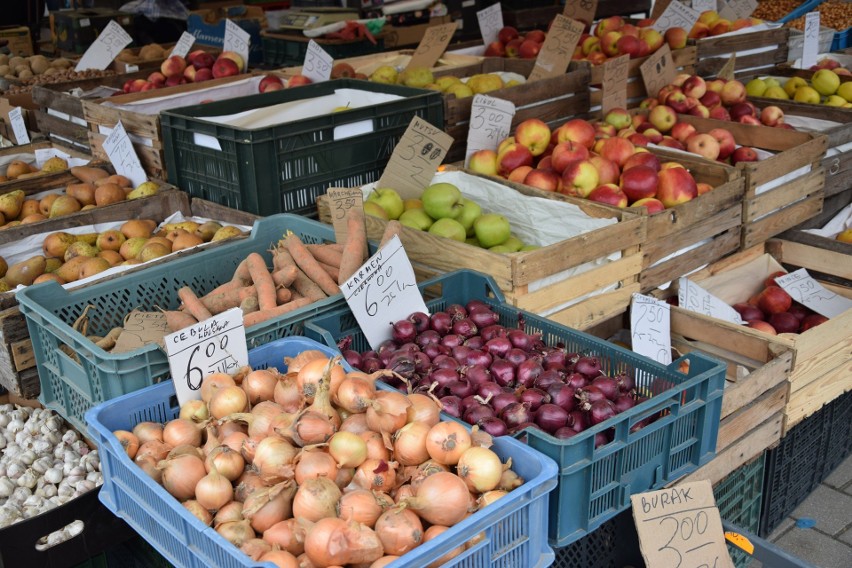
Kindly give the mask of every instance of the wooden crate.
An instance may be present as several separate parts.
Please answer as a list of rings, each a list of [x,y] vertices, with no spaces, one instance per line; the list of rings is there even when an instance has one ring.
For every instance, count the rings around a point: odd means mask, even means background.
[[[793,359],[789,382],[789,398],[784,410],[783,433],[836,397],[852,388],[852,309],[802,334],[786,334],[776,339],[792,352]],[[750,263],[768,253],[777,261],[787,267],[794,268],[802,267],[813,273],[830,272],[852,280],[852,266],[847,255],[794,242],[773,239],[726,258],[690,275],[690,279],[700,285],[712,275],[738,270],[743,272],[744,302],[755,284],[762,282],[766,275],[758,272]],[[823,282],[825,287],[840,295],[852,299],[852,287]],[[765,333],[730,323],[719,321],[718,326],[740,330],[746,334],[766,337]],[[707,288],[713,294],[712,285]]]
[[[45,174],[19,180],[11,180],[4,182],[0,182],[0,195],[18,190],[24,191],[27,195],[62,186],[79,181],[68,170],[60,172]],[[0,156],[8,156],[18,154],[32,154],[34,163],[35,150],[40,149],[57,148],[70,155],[77,158],[87,158],[88,156],[78,151],[55,144],[49,141],[40,141],[24,145],[0,148]]]
[[[700,469],[705,471],[714,484],[727,474],[778,442],[781,434],[782,412],[787,401],[788,381],[792,363],[792,352],[778,339],[764,334],[760,337],[741,328],[723,326],[716,320],[672,305],[671,310],[671,331],[672,347],[682,354],[697,350],[720,359],[727,364],[726,383],[723,398],[715,458]],[[602,338],[609,338],[620,330],[629,329],[630,317],[628,312],[586,331]]]
[[[162,221],[173,213],[180,212],[186,215],[200,216],[237,224],[252,225],[257,216],[232,209],[200,199],[190,199],[186,193],[174,190],[159,193],[152,197],[128,201],[67,216],[65,227],[73,227],[138,218],[147,218]],[[14,292],[0,293],[0,364],[0,385],[10,392],[26,398],[36,398],[40,392],[39,378],[25,317],[20,313]],[[34,234],[63,229],[57,226],[39,230]],[[158,264],[172,260],[167,258],[154,261]],[[0,231],[0,236],[6,238],[5,231]],[[132,270],[144,270],[144,266]]]
[[[824,135],[696,117],[687,115],[678,115],[678,121],[691,123],[700,132],[707,132],[714,128],[724,128],[732,133],[737,144],[763,149],[774,153],[772,157],[756,162],[739,163],[736,167],[741,170],[745,179],[745,194],[743,202],[741,249],[747,249],[807,220],[822,210],[825,176],[821,163],[825,156],[828,140]],[[777,180],[808,166],[810,171],[798,175],[770,189],[764,189]]]
[[[512,305],[536,313],[546,313],[559,309],[546,317],[576,329],[584,329],[623,310],[629,303],[632,293],[638,291],[638,276],[642,260],[639,246],[645,236],[645,218],[630,211],[619,210],[588,201],[575,204],[589,217],[616,219],[617,223],[533,251],[501,254],[405,227],[400,237],[420,279],[459,269],[470,269],[486,273],[493,277]],[[535,290],[536,281],[608,256],[618,252],[621,257]],[[523,195],[559,199],[551,195],[541,195],[531,188],[503,180],[495,180],[507,187],[506,199],[523,199]],[[380,239],[388,222],[367,215],[367,234],[370,239]],[[327,198],[322,195],[318,200],[319,219],[330,224],[331,216]],[[588,298],[583,297],[606,287],[615,288]],[[488,203],[482,203],[483,209],[488,210]],[[573,301],[573,305],[562,306]]]
[[[102,145],[108,135],[101,133],[101,128],[113,129],[120,119],[129,135],[143,138],[146,143],[133,143],[141,164],[148,175],[160,179],[166,179],[164,151],[160,126],[159,113],[147,114],[142,112],[116,108],[102,104],[107,102],[118,105],[133,103],[162,97],[175,96],[174,108],[188,105],[180,95],[186,95],[250,78],[254,74],[245,74],[236,76],[214,79],[199,83],[189,83],[183,85],[92,100],[83,100],[83,113],[88,125],[88,138],[93,156],[100,159],[108,160]]]
[[[736,53],[735,76],[751,75],[773,69],[776,65],[788,61],[789,28],[779,28],[777,29],[765,30],[703,38],[696,40],[689,40],[689,44],[697,47],[696,69],[701,77],[714,77],[723,67],[732,53]],[[760,53],[748,53],[754,50],[760,50]]]
[[[387,65],[400,69],[404,68],[410,60],[410,56],[414,53],[414,49],[403,49],[334,60],[337,63],[347,63],[353,66],[356,73],[362,73],[369,76],[379,67]],[[441,56],[432,71],[453,69],[460,68],[475,64],[483,60],[482,56],[451,53],[447,52]],[[283,77],[288,78],[301,73],[303,66],[292,66],[283,68],[277,71]]]

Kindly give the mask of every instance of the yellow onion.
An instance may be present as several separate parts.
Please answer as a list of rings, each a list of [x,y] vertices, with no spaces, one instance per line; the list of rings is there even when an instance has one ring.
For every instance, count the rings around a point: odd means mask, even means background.
[[[301,568],[297,559],[293,554],[283,550],[271,550],[263,554],[259,559],[260,562],[271,562],[278,568]]]
[[[317,522],[308,533],[305,543],[305,553],[316,567],[326,567],[335,565],[360,564],[368,563],[377,560],[383,556],[382,545],[374,531],[355,522],[348,523],[338,518],[324,518]]]
[[[457,465],[457,473],[466,483],[470,491],[480,493],[491,491],[497,487],[503,474],[503,465],[496,453],[489,449],[481,447],[470,447],[462,454]]]
[[[274,389],[278,381],[278,375],[271,370],[263,369],[259,369],[250,372],[244,376],[241,386],[246,393],[250,404],[255,405],[261,402],[273,400]]]
[[[338,469],[337,464],[332,456],[325,452],[320,450],[315,450],[309,451],[303,450],[299,455],[295,470],[295,480],[297,484],[301,485],[305,480],[320,477],[326,477],[333,480],[336,477]]]
[[[423,539],[423,528],[420,518],[412,511],[402,507],[395,507],[383,512],[376,522],[375,530],[385,553],[401,556],[419,545]]]
[[[367,459],[356,470],[355,476],[352,483],[363,489],[390,492],[396,487],[396,462],[387,462],[383,460],[379,460]]]
[[[452,550],[433,562],[429,564],[427,568],[437,568],[445,564],[465,551],[465,546],[463,545]],[[431,525],[425,532],[423,542],[427,542],[435,538],[449,529],[449,527],[438,525]]]
[[[263,539],[272,544],[297,556],[304,553],[304,541],[310,525],[305,521],[294,518],[292,518],[278,522],[263,532]]]
[[[203,400],[190,400],[180,407],[179,418],[186,419],[196,422],[203,422],[209,419],[209,410],[206,404]]]
[[[293,498],[296,491],[295,486],[291,480],[287,480],[272,487],[257,490],[246,499],[242,511],[243,517],[250,521],[252,528],[260,533],[291,516]]]
[[[213,519],[213,524],[214,528],[226,522],[232,522],[244,520],[242,514],[243,503],[236,501],[231,501],[231,502],[220,508]]]
[[[329,454],[336,462],[338,466],[342,468],[347,467],[356,468],[362,464],[367,458],[367,446],[365,441],[359,436],[350,432],[339,432],[334,434],[329,441]]]
[[[162,442],[163,440],[163,425],[159,423],[146,421],[138,423],[133,429],[132,432],[137,438],[140,444],[155,440]]]
[[[202,436],[202,426],[190,420],[179,418],[169,422],[164,426],[163,433],[163,441],[173,447],[184,445],[189,445],[197,447],[201,446]]]
[[[233,386],[226,386],[215,390],[208,404],[211,416],[217,419],[221,419],[229,415],[245,411],[248,407],[248,398],[244,390],[235,385]]]
[[[295,448],[286,441],[280,438],[269,437],[262,440],[258,443],[254,453],[254,458],[252,463],[256,470],[262,474],[279,475],[284,475],[287,470],[286,466],[291,466],[298,452]]]
[[[444,465],[455,465],[464,451],[471,447],[472,443],[470,434],[462,425],[456,422],[440,422],[429,429],[426,441],[426,449],[433,460]]]
[[[193,514],[197,518],[207,526],[211,526],[213,521],[213,517],[207,508],[203,507],[197,500],[188,500],[183,503],[183,506]]]
[[[194,496],[196,484],[207,474],[204,463],[199,457],[188,454],[182,454],[162,460],[157,467],[162,470],[162,483],[165,489],[173,496],[181,502],[190,499]]]
[[[214,512],[231,501],[233,498],[233,487],[230,480],[218,472],[214,466],[207,474],[199,480],[195,488],[195,495],[197,502],[210,511]]]
[[[456,475],[448,472],[438,472],[424,479],[417,489],[414,498],[406,500],[405,504],[410,508],[416,511],[419,516],[431,524],[447,526],[452,526],[461,521],[467,515],[470,504],[471,496],[464,481]]]
[[[346,521],[355,521],[372,528],[381,514],[383,513],[384,509],[372,491],[361,489],[357,489],[349,492],[344,493],[338,502],[337,507],[338,517]]]
[[[375,432],[383,432],[394,433],[407,423],[407,412],[412,403],[405,395],[392,391],[378,391],[366,412],[366,419],[369,428]]]
[[[412,404],[407,411],[407,423],[413,423],[418,422],[423,423],[431,427],[440,422],[440,414],[441,408],[436,400],[426,395],[419,393],[413,393],[406,396]]]
[[[428,460],[430,456],[426,447],[426,441],[430,426],[422,422],[410,422],[397,431],[393,436],[394,444],[394,459],[402,465],[407,466],[420,464]]]
[[[201,398],[205,403],[209,403],[214,393],[221,388],[229,386],[235,386],[236,383],[232,377],[226,373],[219,372],[207,375],[202,381],[200,392]]]
[[[218,533],[235,546],[239,548],[247,541],[256,537],[254,530],[252,529],[248,520],[242,520],[244,521],[227,522],[220,525],[215,529]]]
[[[323,518],[330,517],[336,517],[336,508],[342,492],[332,480],[320,477],[315,479],[309,479],[299,487],[293,500],[293,516],[312,522],[316,522]]]

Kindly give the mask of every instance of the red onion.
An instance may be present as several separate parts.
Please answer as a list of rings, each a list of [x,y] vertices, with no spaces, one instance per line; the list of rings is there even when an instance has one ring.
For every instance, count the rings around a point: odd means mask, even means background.
[[[415,363],[410,353],[397,351],[391,357],[386,363],[386,368],[406,377],[415,371]]]
[[[621,395],[615,399],[614,404],[614,409],[617,414],[623,412],[632,408],[637,404],[634,398],[628,395]]]
[[[523,430],[527,428],[531,428],[542,429],[538,425],[533,422],[526,422],[510,428],[509,433],[513,435],[523,431]]]
[[[569,427],[561,427],[557,431],[553,433],[554,437],[561,439],[568,439],[580,433]]]
[[[473,336],[465,341],[464,345],[472,349],[477,350],[482,350],[484,346],[485,340],[480,336]]]
[[[606,396],[602,390],[594,385],[588,385],[580,389],[576,389],[575,395],[578,400],[582,403],[590,404],[597,401],[606,400]]]
[[[430,330],[434,331],[442,336],[448,334],[452,325],[452,318],[448,313],[442,312],[437,312],[430,316]]]
[[[643,419],[635,423],[630,429],[630,433],[634,433],[637,432],[652,422],[649,416]]]
[[[377,358],[378,354],[375,350],[369,350],[362,353],[362,357],[365,358],[374,357],[372,358]]]
[[[518,400],[521,402],[525,402],[529,403],[531,412],[536,412],[540,406],[550,402],[550,396],[545,392],[536,388],[529,388],[523,390],[518,396]]]
[[[465,361],[468,354],[474,350],[470,347],[463,345],[451,349],[451,353],[452,357],[459,361]]]
[[[532,349],[534,337],[519,329],[515,329],[510,331],[509,331],[507,335],[513,346],[522,350],[528,352]]]
[[[589,384],[588,379],[583,375],[579,373],[574,372],[566,376],[565,383],[575,389],[579,389],[584,387]]]
[[[499,316],[488,308],[469,313],[469,319],[480,329],[487,326],[497,324],[499,320]]]
[[[446,396],[440,399],[443,411],[452,416],[457,418],[461,418],[461,411],[460,404],[461,400],[458,397],[450,395],[451,396]]]
[[[549,433],[554,433],[565,425],[569,415],[563,408],[554,404],[542,404],[535,414],[535,422],[541,429]]]
[[[463,419],[470,424],[475,424],[486,418],[494,417],[494,412],[492,408],[486,405],[479,404],[479,406],[471,408],[463,414]]]
[[[533,417],[529,407],[529,403],[514,402],[509,404],[500,412],[499,416],[506,424],[510,429],[524,423],[532,421]]]
[[[454,322],[452,326],[452,332],[467,339],[472,337],[478,333],[478,328],[472,320],[468,318],[464,318]]]
[[[484,348],[486,352],[492,355],[492,356],[505,357],[506,355],[512,347],[512,345],[508,338],[504,337],[496,337],[486,341]]]
[[[428,314],[421,312],[414,312],[408,317],[408,321],[414,324],[417,334],[424,332],[430,328],[430,317]]]
[[[415,337],[415,342],[421,349],[430,344],[435,343],[439,343],[441,337],[438,332],[430,329],[423,332]]]
[[[449,394],[463,398],[473,395],[476,391],[475,386],[468,381],[464,380],[457,380],[449,383],[446,388]]]
[[[475,300],[475,299],[470,301],[465,305],[465,309],[470,313],[481,309],[485,309],[490,310],[490,306],[484,302],[480,300]]]
[[[595,447],[596,449],[604,445],[608,444],[610,440],[608,435],[604,432],[599,432],[595,434],[594,441]]]
[[[547,391],[551,398],[551,402],[561,407],[568,412],[571,412],[575,407],[575,390],[570,386],[562,384],[552,385]]]
[[[612,403],[607,400],[599,400],[591,403],[588,412],[590,424],[594,426],[615,416],[615,411]]]
[[[602,375],[593,380],[592,385],[598,387],[607,399],[611,401],[615,400],[620,394],[616,381],[614,378]]]
[[[364,373],[370,374],[384,368],[383,363],[379,359],[372,357],[366,357],[362,359],[360,368]]]
[[[453,334],[449,334],[441,337],[441,344],[451,349],[463,344],[464,338],[458,335]]]
[[[450,383],[458,381],[460,379],[459,375],[456,371],[449,369],[444,369],[440,368],[434,370],[428,377],[430,381],[438,384],[438,388],[447,388]]]
[[[416,352],[420,352],[421,350],[419,346],[415,343],[411,342],[408,342],[401,344],[397,351],[412,354]]]
[[[444,310],[447,314],[451,316],[453,320],[459,320],[464,318],[468,315],[467,311],[463,305],[457,304],[451,304]]]
[[[535,379],[534,386],[546,390],[552,386],[557,385],[562,385],[564,384],[562,375],[558,371],[552,370],[545,370]]]
[[[635,388],[635,381],[633,377],[624,372],[622,372],[614,377],[619,389],[623,392],[629,392]]]
[[[478,386],[487,382],[491,382],[490,374],[486,366],[474,365],[469,367],[465,367],[462,371],[464,378],[471,382],[471,384]]]
[[[570,412],[568,422],[567,420],[566,425],[572,428],[577,432],[581,432],[585,430],[589,427],[589,422],[586,413],[580,410],[575,410]]]
[[[392,358],[393,358],[396,353],[396,350],[391,350],[387,349],[380,352],[377,356],[381,363],[385,369]]]
[[[510,404],[518,402],[517,396],[513,393],[502,392],[502,393],[496,395],[490,400],[490,404],[498,414],[501,413],[504,408]]]
[[[482,337],[483,341],[487,342],[495,338],[502,337],[506,337],[507,331],[505,327],[498,324],[494,324],[480,329],[480,336]]]
[[[482,398],[475,395],[469,395],[469,396],[462,398],[460,406],[462,413],[466,413],[469,409],[483,404]]]
[[[355,368],[360,369],[363,363],[363,359],[361,354],[356,351],[349,349],[342,352],[344,358],[348,364]]]
[[[450,354],[450,349],[445,346],[440,344],[431,343],[422,347],[422,352],[426,355],[431,359],[435,358],[439,355],[446,354]]]
[[[378,349],[378,355],[386,351],[390,351],[392,352],[397,350],[399,346],[396,342],[391,339],[382,342]]]
[[[596,357],[580,357],[575,364],[575,370],[590,379],[594,378],[601,374],[601,367],[600,360]]]
[[[543,355],[544,355],[544,365],[558,365],[565,367],[567,363],[567,357],[564,350],[555,348],[545,348]]]
[[[484,367],[488,367],[492,363],[493,359],[492,355],[484,351],[474,349],[468,352],[464,360],[465,364],[470,366],[475,365],[479,365]]]
[[[414,362],[414,371],[418,374],[424,374],[428,372],[432,365],[431,360],[425,353],[419,351],[412,354],[412,358]]]
[[[515,373],[514,366],[505,360],[501,359],[497,359],[490,365],[489,370],[492,377],[495,382],[502,386],[511,386],[515,380]]]
[[[512,364],[516,368],[522,363],[527,360],[528,356],[527,353],[520,349],[516,348],[512,348],[506,353],[505,359]]]
[[[459,362],[454,358],[450,356],[446,355],[438,355],[432,359],[432,365],[434,369],[447,369],[455,371],[458,371],[460,367]]]
[[[478,395],[483,398],[488,399],[489,396],[494,397],[498,395],[503,393],[503,387],[492,381],[488,381],[478,385],[477,392]]]
[[[539,363],[539,362],[533,359],[527,359],[518,365],[516,373],[517,381],[522,385],[528,388],[534,386],[536,379],[545,371]]]
[[[491,416],[480,420],[476,423],[480,428],[492,436],[497,437],[505,435],[508,433],[508,429],[503,421],[496,417]]]

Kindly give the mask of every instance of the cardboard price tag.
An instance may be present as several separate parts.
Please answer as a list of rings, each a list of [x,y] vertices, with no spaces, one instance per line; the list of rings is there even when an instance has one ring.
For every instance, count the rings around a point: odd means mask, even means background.
[[[9,120],[18,145],[29,144],[30,140],[29,136],[23,116],[21,107],[14,107],[8,114]]]
[[[692,0],[691,4],[692,8],[700,13],[707,11],[715,11],[717,8],[717,4],[716,0]]]
[[[330,206],[336,242],[341,244],[346,242],[348,231],[347,213],[352,209],[359,209],[363,211],[363,194],[360,188],[329,188],[327,194],[330,202]]]
[[[104,70],[126,46],[132,42],[131,36],[117,23],[112,19],[101,32],[96,39],[83,55],[76,66],[75,71],[80,72],[89,69]]]
[[[668,303],[648,296],[633,293],[630,313],[631,323],[631,338],[632,348],[634,352],[666,365],[672,363],[671,352],[670,307]]]
[[[502,5],[498,2],[477,12],[477,17],[479,26],[484,43],[486,46],[498,39],[498,32],[504,27],[502,12]]]
[[[302,74],[313,82],[321,82],[329,80],[333,64],[333,57],[327,52],[314,40],[309,40],[307,48],[304,63],[302,69]]]
[[[749,18],[751,15],[758,5],[758,0],[729,0],[727,3],[729,7],[736,16],[736,18]]]
[[[678,303],[680,307],[691,311],[738,324],[744,323],[738,312],[722,300],[707,291],[687,278],[681,277],[679,280],[678,299]]]
[[[539,80],[560,75],[566,72],[575,48],[584,30],[584,24],[557,13],[545,41],[542,45],[534,67],[529,77],[529,81]]]
[[[226,19],[223,46],[223,51],[232,51],[240,55],[243,60],[243,66],[241,71],[245,72],[247,68],[249,57],[250,41],[250,34],[230,19]]]
[[[735,78],[736,62],[736,52],[730,54],[730,56],[726,62],[717,74],[717,77],[728,80],[732,80]]]
[[[819,50],[820,13],[815,10],[806,14],[805,20],[804,39],[802,58],[802,68],[808,69],[817,63],[817,57]]]
[[[726,547],[720,514],[716,506],[709,479],[660,490],[631,495],[632,510],[643,558],[647,566],[679,566],[683,568],[699,568],[703,566],[714,568],[733,568],[733,563]]]
[[[394,237],[374,255],[348,280],[340,287],[343,294],[371,347],[376,348],[384,341],[391,338],[391,323],[407,317],[414,311],[428,312],[421,294],[417,286],[414,271],[398,236]]]
[[[121,121],[119,121],[103,143],[104,150],[117,173],[130,179],[135,187],[147,181],[147,175],[142,167],[137,155]]]
[[[200,399],[200,389],[203,379],[209,374],[218,372],[231,373],[248,364],[248,353],[243,322],[243,314],[241,308],[234,308],[177,332],[165,336],[166,351],[179,404],[183,405],[187,401]]]
[[[498,143],[509,135],[513,118],[516,110],[514,103],[485,95],[478,94],[473,97],[467,142],[465,165],[467,167],[471,155],[480,150],[496,150]]]
[[[606,61],[603,66],[602,99],[602,113],[605,114],[610,110],[614,108],[627,108],[627,86],[629,67],[629,55],[626,54]]]
[[[653,4],[652,10],[649,18],[655,19],[659,17],[665,10],[672,1],[673,0],[656,0]]]
[[[598,4],[598,0],[567,0],[562,13],[565,17],[588,24],[593,23],[596,13]]]
[[[437,127],[420,118],[415,115],[395,148],[387,165],[376,187],[389,187],[395,189],[403,199],[418,198],[431,181],[453,142],[453,138]]]
[[[433,26],[428,28],[405,69],[424,68],[432,68],[445,51],[455,32],[459,22],[452,22],[452,23]]]
[[[647,93],[649,97],[656,97],[662,87],[673,82],[676,76],[676,71],[668,44],[664,43],[662,47],[656,52],[648,57],[646,61],[640,65],[640,70]]]
[[[145,312],[134,310],[125,317],[122,331],[110,353],[118,353],[130,351],[151,343],[156,343],[164,347],[163,339],[169,332],[165,316],[162,312]]]
[[[789,294],[793,299],[820,314],[828,318],[836,317],[852,308],[852,300],[846,298],[828,290],[811,277],[805,269],[800,269],[791,273],[775,278],[776,283]]]
[[[186,57],[193,45],[196,39],[194,35],[188,32],[184,31],[175,45],[170,55],[176,55],[182,57]]]
[[[700,12],[678,1],[674,1],[669,3],[666,8],[656,20],[652,27],[661,33],[663,33],[670,28],[679,27],[689,32],[700,16]]]

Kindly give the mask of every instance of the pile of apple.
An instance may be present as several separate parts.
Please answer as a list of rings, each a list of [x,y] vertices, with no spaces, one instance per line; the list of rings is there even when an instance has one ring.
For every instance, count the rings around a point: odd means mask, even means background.
[[[499,57],[533,59],[537,57],[546,38],[546,32],[539,30],[533,30],[528,32],[524,35],[520,34],[517,29],[511,26],[505,26],[499,30],[497,39],[486,47],[484,54],[487,57]]]
[[[644,19],[634,24],[628,23],[620,16],[611,16],[600,21],[581,36],[572,58],[573,60],[588,61],[593,64],[602,64],[608,59],[627,54],[632,59],[649,55],[657,51],[664,43],[668,43],[671,49],[680,49],[686,47],[687,33],[683,28],[677,27],[671,28],[663,34],[651,27],[655,21],[654,19]]]
[[[852,76],[852,71],[842,66],[840,62],[829,57],[825,57],[819,61],[808,69],[813,71],[817,71],[821,69],[828,69],[834,71],[837,75],[848,76]]]
[[[644,207],[652,214],[688,201],[712,189],[711,185],[696,182],[692,175],[680,163],[663,161],[643,147],[648,141],[617,134],[631,130],[632,118],[625,109],[615,109],[607,114],[603,121],[591,122],[581,119],[572,119],[552,131],[542,120],[528,119],[517,125],[513,136],[502,141],[496,151],[482,150],[471,155],[469,167],[472,171],[487,175],[498,176],[542,190],[586,199],[618,207]]]
[[[146,91],[189,83],[203,82],[212,79],[239,75],[242,71],[244,64],[243,58],[237,53],[230,51],[224,51],[216,58],[208,52],[203,50],[196,50],[191,52],[184,57],[173,55],[164,60],[159,71],[152,72],[147,79],[138,79],[128,80],[123,86],[123,93],[130,93]]]
[[[741,18],[731,21],[721,17],[717,11],[713,10],[709,10],[701,13],[697,21],[693,26],[688,35],[688,39],[699,39],[710,36],[716,36],[746,28],[762,23],[762,20],[754,17],[748,18]]]
[[[802,304],[795,302],[787,292],[776,284],[775,278],[787,274],[784,272],[774,272],[763,282],[764,289],[746,302],[734,304],[732,307],[738,312],[748,327],[773,335],[784,333],[802,333],[829,320],[824,316],[816,313]]]
[[[792,100],[796,102],[812,104],[822,104],[835,107],[852,108],[852,81],[841,82],[839,74],[830,69],[822,68],[815,72],[810,81],[798,76],[787,79],[782,87],[777,79],[771,77],[764,79],[757,77],[747,83],[746,88],[749,96],[762,97],[781,100]]]

